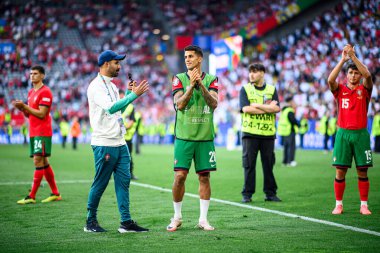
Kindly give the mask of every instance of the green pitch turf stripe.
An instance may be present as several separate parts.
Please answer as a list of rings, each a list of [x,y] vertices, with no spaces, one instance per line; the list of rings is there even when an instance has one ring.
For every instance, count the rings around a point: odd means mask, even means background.
[[[257,207],[250,205],[233,202],[219,199],[211,198],[212,201],[227,205],[239,207],[264,212],[275,214],[291,218],[295,218],[316,223],[337,227],[344,229],[362,233],[374,235],[380,237],[380,232],[373,231],[350,226],[328,221],[313,218],[284,212],[269,209],[265,208]],[[137,186],[150,189],[171,193],[173,190],[146,184],[134,182],[131,182],[131,184]],[[64,184],[85,183],[92,183],[92,180],[63,180],[61,181],[57,181],[58,184]],[[27,185],[32,183],[30,182],[0,182],[0,186],[19,185]],[[189,193],[185,193],[186,196],[194,198],[199,198],[199,195]],[[114,182],[111,179],[110,182]]]

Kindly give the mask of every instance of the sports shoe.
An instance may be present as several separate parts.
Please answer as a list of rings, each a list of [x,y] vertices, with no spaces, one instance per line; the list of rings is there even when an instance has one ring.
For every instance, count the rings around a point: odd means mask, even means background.
[[[241,202],[243,203],[247,203],[252,202],[252,198],[244,196],[243,197]]]
[[[25,198],[18,201],[17,200],[17,204],[23,204],[21,205],[28,204],[34,204],[36,203],[35,199],[31,198],[29,195],[25,197]]]
[[[200,229],[207,231],[211,231],[215,230],[215,228],[211,226],[208,222],[209,221],[201,221],[197,224],[196,228],[197,226]]]
[[[170,223],[167,227],[166,230],[172,232],[176,231],[182,224],[182,219],[171,218],[171,222]]]
[[[130,220],[128,221],[121,222],[121,225],[118,230],[119,233],[123,233],[138,232],[147,232],[150,230],[139,226],[135,221],[131,220]]]
[[[98,221],[94,220],[96,221],[86,221],[86,226],[84,227],[84,231],[87,232],[106,232],[106,230],[101,227],[100,226],[98,222]]]
[[[56,195],[55,194],[51,194],[49,197],[41,201],[42,203],[46,203],[54,201],[58,201],[62,199],[61,195],[60,194]]]
[[[282,200],[275,195],[271,196],[266,196],[265,201],[276,202],[281,202]]]
[[[336,206],[332,212],[332,214],[337,215],[339,215],[343,213],[343,205],[336,205]]]
[[[370,215],[372,214],[370,210],[369,210],[367,205],[361,205],[360,212],[361,214],[366,215]]]

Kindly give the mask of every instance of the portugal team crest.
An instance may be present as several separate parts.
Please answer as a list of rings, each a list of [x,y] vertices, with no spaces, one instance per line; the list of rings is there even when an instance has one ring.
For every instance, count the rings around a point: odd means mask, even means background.
[[[357,90],[357,94],[358,96],[362,96],[362,90]]]
[[[178,78],[174,78],[172,84],[173,86],[177,86],[179,83],[179,79]]]
[[[110,157],[109,153],[108,155],[107,153],[105,156],[105,161],[109,161]]]

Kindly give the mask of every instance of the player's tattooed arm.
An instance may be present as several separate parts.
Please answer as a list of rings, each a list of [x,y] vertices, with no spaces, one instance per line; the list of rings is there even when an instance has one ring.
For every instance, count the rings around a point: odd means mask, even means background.
[[[174,103],[177,109],[182,111],[183,110],[185,109],[189,102],[192,96],[194,88],[194,86],[189,86],[189,90],[188,88],[185,93],[182,90],[175,93],[174,98]]]
[[[218,93],[213,90],[208,91],[204,85],[202,84],[199,85],[199,86],[201,89],[201,91],[207,105],[213,110],[215,110],[218,104]]]

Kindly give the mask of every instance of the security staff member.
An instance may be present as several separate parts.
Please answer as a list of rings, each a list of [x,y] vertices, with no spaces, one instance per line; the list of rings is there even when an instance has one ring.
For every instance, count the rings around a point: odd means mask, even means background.
[[[129,152],[131,157],[130,167],[131,179],[135,180],[139,179],[134,175],[134,167],[132,151],[133,151],[133,145],[132,140],[137,128],[137,121],[135,116],[135,112],[134,105],[130,103],[122,114],[122,116],[126,130],[126,135],[125,133],[124,138],[128,147]],[[120,90],[119,91],[120,98],[122,98],[125,96],[125,92]]]
[[[280,111],[278,95],[276,89],[273,85],[266,84],[264,79],[265,71],[265,67],[260,63],[255,63],[249,66],[249,83],[243,86],[240,92],[240,108],[242,115],[242,134],[243,154],[242,158],[244,171],[244,184],[242,192],[243,197],[242,202],[247,203],[252,201],[252,196],[255,192],[256,174],[256,163],[258,152],[260,151],[262,165],[264,177],[264,192],[266,195],[265,201],[281,201],[277,196],[277,185],[273,174],[274,158],[274,145],[276,136],[275,121],[275,114]]]
[[[380,111],[377,111],[375,116],[374,117],[372,125],[372,129],[371,133],[375,138],[374,152],[376,153],[380,153]]]
[[[296,145],[295,140],[295,127],[300,127],[299,122],[295,118],[295,104],[291,95],[285,99],[286,104],[283,108],[281,114],[278,125],[278,135],[282,136],[284,148],[283,163],[284,165],[294,167],[297,165],[295,158]]]
[[[300,127],[298,131],[298,132],[300,136],[300,146],[303,150],[304,146],[304,135],[308,132],[309,128],[308,117],[306,113],[305,113],[301,119],[300,122]]]

